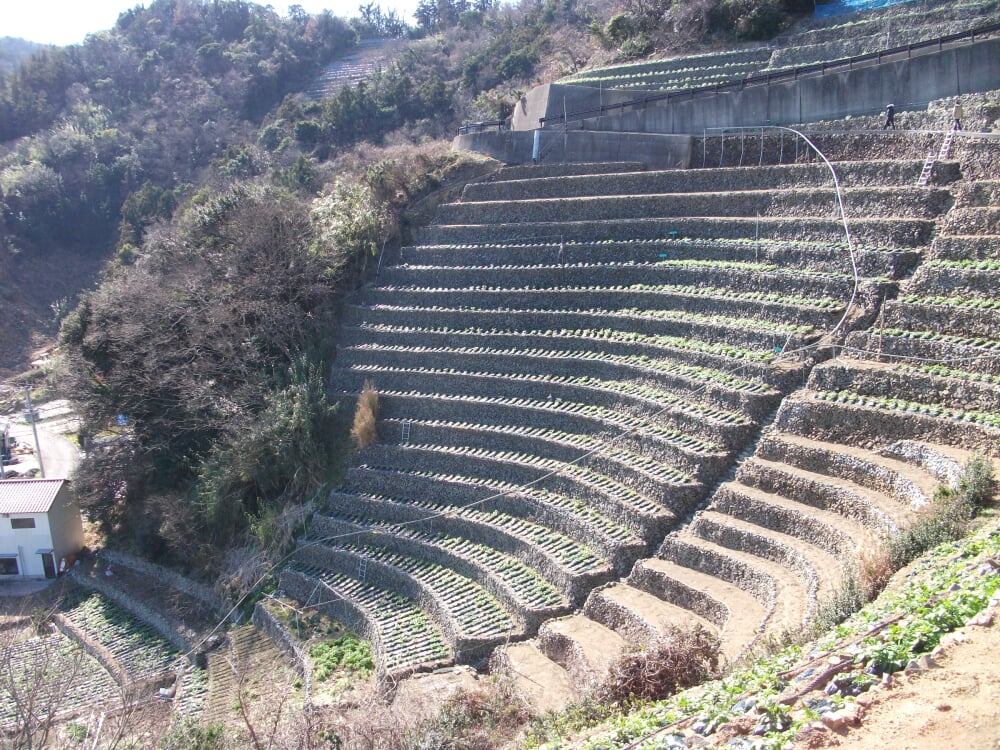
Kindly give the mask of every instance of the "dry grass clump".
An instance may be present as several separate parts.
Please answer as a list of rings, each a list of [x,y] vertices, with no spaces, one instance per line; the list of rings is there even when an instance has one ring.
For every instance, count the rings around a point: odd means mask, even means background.
[[[352,426],[351,435],[360,449],[373,444],[378,440],[376,427],[379,405],[378,395],[374,383],[370,380],[365,380],[362,390],[359,396]]]
[[[633,700],[660,700],[679,691],[719,676],[720,641],[716,635],[698,625],[686,630],[672,625],[663,635],[641,651],[625,654],[610,666],[606,681],[598,690],[602,698],[617,703]]]

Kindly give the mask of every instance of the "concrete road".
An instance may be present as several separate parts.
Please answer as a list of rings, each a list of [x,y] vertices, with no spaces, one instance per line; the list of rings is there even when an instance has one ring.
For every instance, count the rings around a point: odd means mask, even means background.
[[[37,424],[38,440],[46,478],[69,478],[80,461],[80,452],[76,442],[68,437],[75,429],[75,422],[60,406],[59,402],[50,402],[39,407],[39,420]],[[11,434],[17,439],[19,446],[29,446],[34,452],[35,442],[31,426],[18,415],[11,415]],[[5,465],[7,472],[13,471],[22,476],[39,466],[37,455],[33,452],[20,455],[17,463]]]

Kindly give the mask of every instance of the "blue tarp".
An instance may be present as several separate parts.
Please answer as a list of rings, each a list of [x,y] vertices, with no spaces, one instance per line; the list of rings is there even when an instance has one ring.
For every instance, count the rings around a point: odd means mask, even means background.
[[[839,0],[838,2],[819,4],[815,5],[815,17],[822,18],[849,13],[874,9],[907,2],[911,2],[914,0]]]

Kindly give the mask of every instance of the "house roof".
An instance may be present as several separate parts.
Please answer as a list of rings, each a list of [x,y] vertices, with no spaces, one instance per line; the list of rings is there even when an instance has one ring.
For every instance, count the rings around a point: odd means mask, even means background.
[[[11,479],[0,481],[0,514],[20,514],[43,513],[48,512],[58,493],[66,481],[65,479]]]

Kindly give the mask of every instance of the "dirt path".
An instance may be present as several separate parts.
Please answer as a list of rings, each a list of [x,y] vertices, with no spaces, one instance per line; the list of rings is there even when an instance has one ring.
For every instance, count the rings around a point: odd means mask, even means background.
[[[802,736],[792,747],[796,750],[831,747],[855,750],[996,750],[1000,747],[1000,622],[1000,611],[994,606],[970,625],[944,637],[942,654],[934,658],[937,667],[910,675],[899,675],[889,687],[872,690],[858,698],[860,725],[839,730],[814,728]]]

